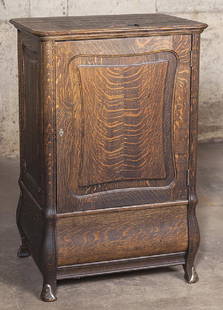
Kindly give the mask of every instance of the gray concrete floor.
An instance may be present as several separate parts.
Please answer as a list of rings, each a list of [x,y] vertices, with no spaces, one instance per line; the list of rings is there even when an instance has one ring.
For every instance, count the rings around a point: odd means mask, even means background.
[[[131,310],[158,309],[173,310],[195,309],[219,310],[223,309],[223,197],[223,144],[204,144],[199,146],[199,160],[198,185],[199,205],[197,211],[201,234],[201,244],[197,260],[197,270],[201,279],[197,284],[191,285],[186,284],[183,279],[183,271],[180,266],[118,275],[104,276],[78,280],[70,280],[59,282],[58,289],[58,301],[51,304],[41,302],[38,298],[42,284],[42,278],[36,266],[31,258],[21,259],[16,257],[17,248],[20,242],[15,222],[15,215],[18,192],[17,180],[19,171],[17,160],[7,159],[0,159],[0,295],[0,310],[30,310],[45,309],[104,310],[122,310],[126,309]]]

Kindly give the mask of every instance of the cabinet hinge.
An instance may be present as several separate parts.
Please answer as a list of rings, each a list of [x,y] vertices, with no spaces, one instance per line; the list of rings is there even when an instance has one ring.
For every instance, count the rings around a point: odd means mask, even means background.
[[[191,170],[187,169],[186,174],[186,186],[189,187],[190,183],[190,171]]]
[[[190,53],[190,67],[193,67],[193,50],[191,50]]]

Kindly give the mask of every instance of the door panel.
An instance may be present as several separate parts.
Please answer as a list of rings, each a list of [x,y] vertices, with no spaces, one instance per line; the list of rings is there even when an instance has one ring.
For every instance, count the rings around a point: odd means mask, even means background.
[[[57,43],[57,123],[58,135],[58,146],[57,151],[58,173],[57,177],[58,207],[58,212],[104,208],[174,200],[186,198],[186,174],[188,155],[188,115],[190,76],[190,36],[186,36],[101,40]]]
[[[156,62],[149,62],[151,57],[139,56],[137,61],[137,57],[119,57],[118,62],[122,63],[117,65],[117,59],[112,58],[106,59],[109,64],[83,64],[79,66],[80,80],[81,78],[84,127],[83,147],[81,157],[83,157],[79,180],[79,186],[87,186],[126,180],[165,178],[166,174],[164,164],[163,139],[163,132],[162,128],[163,118],[163,102],[164,92],[168,62],[164,60]],[[102,62],[102,57],[97,57],[98,63]],[[157,97],[156,95],[156,89],[161,87]],[[151,80],[156,81],[153,84],[149,82]]]

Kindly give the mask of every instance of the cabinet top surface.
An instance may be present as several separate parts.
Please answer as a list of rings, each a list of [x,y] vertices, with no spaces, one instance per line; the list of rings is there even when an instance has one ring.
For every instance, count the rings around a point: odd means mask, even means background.
[[[10,22],[15,25],[15,27],[23,31],[26,31],[39,36],[56,36],[77,34],[108,33],[128,32],[151,31],[157,32],[164,31],[175,31],[194,30],[194,29],[202,31],[208,25],[198,22],[163,14],[124,14],[122,15],[108,15],[86,16],[40,17],[42,18],[22,18],[12,19]]]

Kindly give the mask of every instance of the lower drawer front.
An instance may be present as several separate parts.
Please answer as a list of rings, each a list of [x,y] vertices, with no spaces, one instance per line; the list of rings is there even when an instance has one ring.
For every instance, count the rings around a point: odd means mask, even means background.
[[[136,208],[125,210],[123,208],[118,210],[108,210],[89,213],[70,214],[70,215],[58,217],[57,222],[57,258],[59,266],[66,265],[119,259],[126,258],[186,251],[188,244],[187,217],[187,205],[179,206],[148,208]]]

